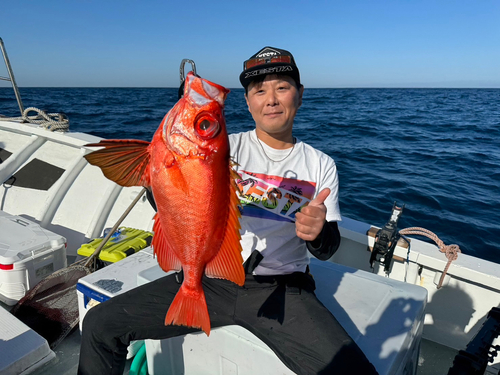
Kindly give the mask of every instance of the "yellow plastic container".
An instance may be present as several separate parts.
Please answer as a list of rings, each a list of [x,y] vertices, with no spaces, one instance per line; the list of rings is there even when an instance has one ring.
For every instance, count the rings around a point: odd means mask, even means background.
[[[150,245],[153,234],[151,232],[125,227],[120,227],[108,241],[100,253],[99,257],[102,261],[114,263],[125,258],[130,255],[135,253],[145,248]],[[104,238],[97,238],[82,246],[77,250],[78,255],[87,257],[92,255]]]

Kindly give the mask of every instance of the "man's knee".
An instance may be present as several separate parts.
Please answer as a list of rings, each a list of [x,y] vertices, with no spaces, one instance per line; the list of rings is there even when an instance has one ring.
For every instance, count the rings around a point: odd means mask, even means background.
[[[99,313],[99,306],[95,306],[88,310],[85,315],[82,324],[82,332],[97,332],[105,325],[103,317]]]
[[[113,337],[117,335],[115,324],[117,324],[116,315],[114,318],[107,306],[100,304],[89,309],[86,313],[82,323],[82,336],[92,337],[93,341],[107,342],[109,340],[113,340]]]
[[[113,315],[109,313],[108,306],[100,304],[88,310],[83,320],[82,327],[82,342],[92,343],[91,345],[106,347],[113,351],[116,351],[129,344],[122,338],[126,336],[123,331],[123,326]]]

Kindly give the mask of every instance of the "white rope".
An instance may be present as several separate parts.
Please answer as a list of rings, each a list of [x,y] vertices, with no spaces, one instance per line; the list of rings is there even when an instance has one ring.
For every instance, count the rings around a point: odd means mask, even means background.
[[[21,117],[0,117],[0,121],[11,121],[15,120],[39,125],[44,128],[48,130],[53,131],[65,132],[69,130],[69,120],[65,114],[59,113],[51,113],[47,114],[46,112],[34,107],[30,107],[25,109]],[[29,112],[36,112],[36,115],[28,116]]]

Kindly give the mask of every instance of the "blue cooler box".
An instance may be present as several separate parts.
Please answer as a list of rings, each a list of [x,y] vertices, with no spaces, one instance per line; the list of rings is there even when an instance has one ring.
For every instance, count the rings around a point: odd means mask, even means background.
[[[115,263],[114,263],[80,279],[77,284],[77,291],[79,311],[80,327],[80,331],[82,328],[82,323],[87,311],[94,306],[118,295],[134,288],[137,286],[137,274],[142,271],[157,265],[157,261],[153,256],[153,250],[149,247]],[[135,341],[129,347],[128,358],[133,357],[144,341]]]

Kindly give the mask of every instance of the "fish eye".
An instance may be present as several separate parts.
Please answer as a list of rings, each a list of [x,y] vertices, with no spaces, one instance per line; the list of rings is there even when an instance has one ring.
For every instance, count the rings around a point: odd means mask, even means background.
[[[195,122],[195,130],[198,136],[204,140],[208,140],[214,138],[220,131],[220,123],[210,114],[206,113],[199,116],[198,117]]]
[[[202,131],[206,131],[208,130],[210,126],[210,122],[209,121],[205,119],[200,122],[199,127]]]

